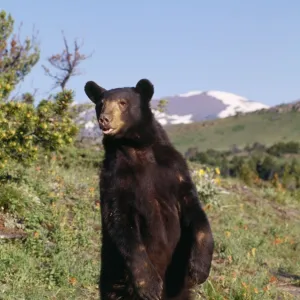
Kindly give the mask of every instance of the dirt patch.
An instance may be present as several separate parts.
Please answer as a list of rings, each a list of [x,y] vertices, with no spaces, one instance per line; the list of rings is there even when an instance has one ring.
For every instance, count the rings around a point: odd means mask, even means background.
[[[282,270],[274,271],[275,270],[270,270],[270,274],[275,278],[277,288],[282,291],[290,294],[296,298],[294,299],[300,299],[300,275],[294,274],[289,273]]]
[[[300,287],[297,287],[289,284],[285,285],[286,284],[280,285],[279,283],[278,288],[282,291],[288,293],[294,296],[296,300],[297,299],[300,299]]]
[[[10,215],[0,213],[0,239],[9,239],[22,238],[26,236],[26,234],[23,229],[21,224],[15,219]]]

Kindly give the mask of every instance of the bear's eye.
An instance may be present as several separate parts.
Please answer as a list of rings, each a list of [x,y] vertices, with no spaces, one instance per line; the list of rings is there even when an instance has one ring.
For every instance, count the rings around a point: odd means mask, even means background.
[[[124,100],[120,100],[119,102],[121,106],[124,106],[122,107],[126,106],[127,102]]]

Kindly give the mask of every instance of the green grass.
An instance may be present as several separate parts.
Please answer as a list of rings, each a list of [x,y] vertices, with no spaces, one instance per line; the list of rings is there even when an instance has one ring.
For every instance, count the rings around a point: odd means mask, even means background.
[[[2,185],[1,198],[11,199],[9,195],[19,196],[19,205],[14,205],[17,199],[10,200],[8,204],[9,210],[22,219],[25,226],[25,230],[28,235],[27,239],[8,242],[2,241],[0,249],[0,299],[30,299],[34,300],[49,299],[97,299],[97,280],[99,272],[100,228],[99,208],[95,202],[99,197],[97,186],[98,180],[96,169],[80,166],[67,169],[58,166],[59,162],[52,160],[49,164],[37,165],[23,171],[21,179],[16,182],[7,183]],[[8,218],[2,213],[2,219]]]
[[[11,300],[28,299],[32,300],[51,299],[99,299],[97,285],[100,268],[100,209],[97,202],[99,196],[97,170],[93,163],[98,154],[90,152],[91,162],[83,155],[76,155],[70,150],[64,165],[58,158],[54,159],[48,158],[27,169],[18,167],[18,172],[11,172],[12,176],[9,182],[3,182],[0,186],[0,200],[13,215],[7,215],[0,211],[0,232],[2,219],[18,232],[24,228],[28,238],[11,240],[0,239],[0,299]],[[284,271],[290,274],[299,274],[300,267],[299,252],[300,220],[299,199],[290,197],[286,194],[270,189],[245,188],[239,181],[225,180],[220,185],[230,194],[220,194],[212,204],[205,207],[212,225],[216,246],[212,270],[209,280],[198,290],[195,299],[209,299],[213,300],[224,299],[280,299],[294,299],[290,293],[300,282],[292,279],[285,279],[277,274],[272,280],[272,272]],[[197,164],[192,165],[197,168]]]
[[[291,199],[287,196],[271,190],[257,190],[243,187],[239,182],[229,181],[222,184],[230,194],[221,196],[219,200],[219,207],[213,207],[208,211],[216,241],[216,248],[212,273],[209,281],[205,283],[202,289],[207,299],[254,299],[275,299],[279,296],[283,297],[281,286],[285,284],[291,291],[294,284],[299,286],[300,282],[286,281],[280,276],[271,274],[284,271],[290,274],[299,274],[300,264],[298,257],[300,247],[299,243],[300,223],[299,199]],[[292,295],[286,294],[284,299],[294,299]]]
[[[272,111],[250,113],[242,116],[213,120],[214,121],[200,122],[183,125],[174,125],[165,127],[174,145],[181,151],[185,151],[190,147],[197,147],[202,151],[211,148],[218,150],[226,150],[233,145],[242,146],[256,142],[262,143],[266,145],[270,145],[276,142],[285,141],[299,140],[300,116],[300,112],[291,111],[279,113]]]

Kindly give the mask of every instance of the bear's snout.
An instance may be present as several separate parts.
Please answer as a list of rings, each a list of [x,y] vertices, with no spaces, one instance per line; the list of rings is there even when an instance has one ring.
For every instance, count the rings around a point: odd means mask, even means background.
[[[101,114],[99,120],[100,127],[106,128],[111,126],[110,125],[110,124],[112,120],[112,116],[108,114]]]

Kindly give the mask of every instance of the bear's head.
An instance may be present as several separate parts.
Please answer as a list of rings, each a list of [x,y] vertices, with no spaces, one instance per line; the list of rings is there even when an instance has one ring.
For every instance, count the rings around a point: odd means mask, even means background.
[[[139,132],[143,125],[149,124],[149,122],[152,117],[152,112],[150,106],[150,101],[154,93],[154,85],[147,79],[140,79],[135,87],[130,87],[118,88],[107,90],[101,87],[93,81],[88,81],[85,85],[84,89],[87,96],[95,105],[97,119],[100,128],[105,136],[108,136],[116,138],[128,137],[133,133]]]

